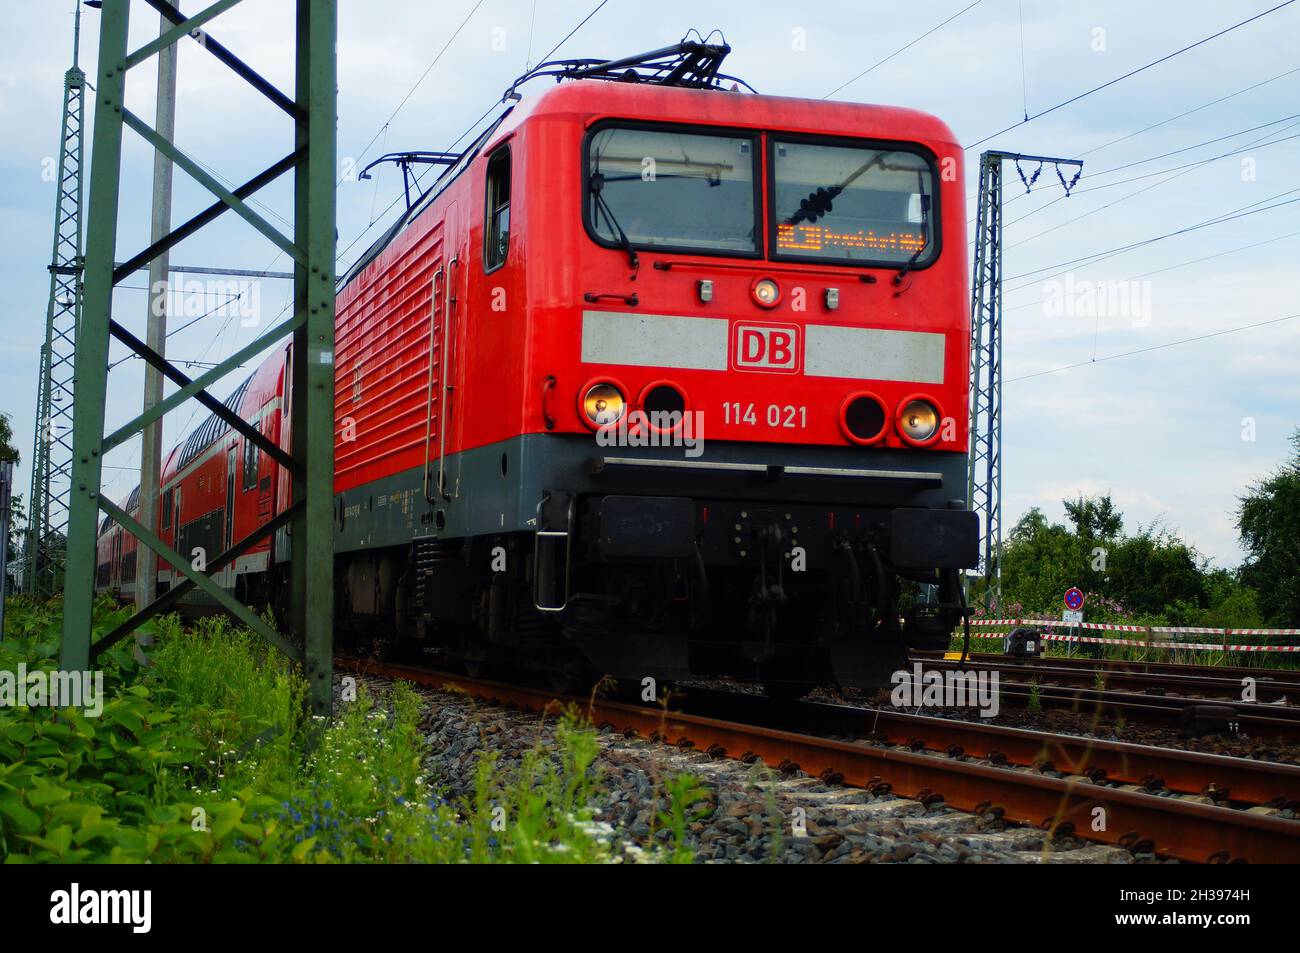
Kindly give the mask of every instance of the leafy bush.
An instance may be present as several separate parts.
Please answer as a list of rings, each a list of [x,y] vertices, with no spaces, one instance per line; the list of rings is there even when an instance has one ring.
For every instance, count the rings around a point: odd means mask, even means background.
[[[1158,525],[1144,526],[1125,534],[1121,516],[1107,496],[1064,502],[1072,526],[1050,523],[1041,511],[1034,507],[1015,524],[1003,549],[1002,584],[1006,617],[1046,614],[1055,617],[1060,613],[1063,593],[1071,586],[1079,586],[1087,595],[1086,610],[1089,621],[1129,624],[1250,628],[1261,626],[1257,593],[1243,583],[1239,573],[1210,566],[1210,562],[1168,528]]]
[[[556,725],[555,744],[530,750],[515,771],[505,772],[490,755],[479,761],[475,793],[467,803],[450,804],[427,782],[425,765],[430,753],[421,730],[422,699],[402,682],[379,698],[363,690],[328,723],[304,716],[305,684],[300,671],[253,634],[219,619],[202,621],[186,632],[173,616],[152,624],[151,666],[138,669],[131,639],[102,656],[106,696],[101,718],[74,709],[0,707],[0,858],[7,862],[602,862],[613,858],[612,830],[593,821],[593,806],[599,788],[598,743],[592,730],[569,715]],[[0,650],[0,670],[55,670],[59,604],[11,600]],[[692,854],[684,839],[684,817],[699,792],[684,781],[673,780],[667,821],[673,834],[651,859],[690,861]],[[104,602],[97,604],[95,626],[99,636],[120,622],[126,611]]]
[[[1285,627],[1300,625],[1300,428],[1291,437],[1293,455],[1281,467],[1268,477],[1253,484],[1239,502],[1237,524],[1247,557],[1243,570],[1243,579],[1257,588],[1259,609],[1270,625]]]

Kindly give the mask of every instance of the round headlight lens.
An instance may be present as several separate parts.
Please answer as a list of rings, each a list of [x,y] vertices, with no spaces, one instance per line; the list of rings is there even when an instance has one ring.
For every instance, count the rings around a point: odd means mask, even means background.
[[[626,402],[624,397],[614,385],[607,383],[598,383],[589,388],[583,398],[582,409],[589,423],[594,426],[601,427],[617,422],[626,411]]]
[[[774,308],[780,300],[780,289],[776,282],[769,278],[763,278],[756,281],[752,287],[752,292],[755,302],[765,308]]]
[[[917,442],[929,440],[937,431],[939,424],[939,415],[937,409],[925,400],[915,399],[908,402],[900,415],[899,424],[905,436]]]

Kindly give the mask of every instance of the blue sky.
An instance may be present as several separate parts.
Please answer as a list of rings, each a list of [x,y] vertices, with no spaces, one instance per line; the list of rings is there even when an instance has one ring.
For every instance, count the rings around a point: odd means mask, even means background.
[[[1300,418],[1300,319],[1275,321],[1300,312],[1300,201],[1300,165],[1300,2],[1013,130],[968,151],[971,218],[977,152],[984,148],[1085,158],[1085,176],[1067,200],[1047,169],[1030,196],[1022,196],[1007,172],[1004,518],[1008,524],[1033,505],[1060,519],[1062,497],[1110,491],[1131,527],[1161,521],[1225,567],[1242,558],[1231,513],[1243,488],[1282,462]],[[834,98],[915,107],[943,117],[963,143],[972,143],[1281,2],[1048,2],[1044,0],[984,0],[834,94]],[[525,67],[557,43],[599,0],[484,0],[421,82],[420,78],[477,1],[340,0],[339,143],[341,171],[392,149],[446,149]],[[11,414],[23,461],[15,486],[26,495],[39,344],[43,333],[55,188],[41,173],[57,144],[62,78],[71,58],[71,0],[7,5],[8,30],[0,38],[0,211],[0,271],[7,300],[0,346],[0,411]],[[726,67],[765,93],[821,98],[971,4],[969,0],[795,4],[757,0],[712,4],[609,0],[556,55],[613,57],[673,43],[688,29],[721,29],[734,49]],[[241,182],[290,150],[289,122],[190,41],[180,53],[177,142],[229,182]],[[291,2],[251,0],[211,23],[211,33],[288,91],[291,87]],[[287,282],[267,281],[243,290],[239,312],[219,311],[171,337],[168,352],[180,360],[201,361],[229,353],[272,322],[288,300]],[[229,216],[173,252],[172,263],[287,270],[287,261],[260,236]],[[390,166],[373,181],[342,181],[339,193],[339,235],[344,269],[390,217],[380,214],[400,197],[400,177]],[[151,154],[128,132],[118,258],[145,245],[148,235]],[[107,411],[110,428],[138,412],[143,372],[134,359],[112,370]],[[134,484],[138,442],[113,452],[104,475],[109,493],[124,494]],[[143,274],[115,293],[114,314],[142,332],[146,306]],[[148,120],[154,113],[154,69],[146,65],[130,74],[127,105]],[[173,328],[220,304],[226,289],[207,283],[189,290]],[[207,194],[177,172],[175,221],[208,204]],[[85,10],[81,64],[94,83],[98,13]],[[132,47],[157,34],[157,15],[139,1],[133,4]],[[262,210],[273,222],[290,211],[287,182],[261,193]],[[1094,261],[1091,256],[1243,211],[1249,213]],[[191,403],[166,421],[167,445],[201,417]],[[1268,321],[1275,323],[1166,348],[1165,344]],[[1107,310],[1087,307],[1096,288]]]

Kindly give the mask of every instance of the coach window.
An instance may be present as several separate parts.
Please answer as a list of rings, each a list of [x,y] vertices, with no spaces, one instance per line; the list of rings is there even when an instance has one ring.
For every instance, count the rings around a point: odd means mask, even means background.
[[[490,272],[502,266],[506,259],[508,248],[510,213],[511,172],[509,147],[503,147],[489,158],[487,168],[484,267],[486,272]]]
[[[258,483],[259,448],[255,442],[245,436],[244,441],[242,490],[246,491],[254,489]]]
[[[163,494],[162,503],[162,512],[160,521],[160,525],[164,528],[170,528],[173,516],[173,499],[174,489],[169,489]]]

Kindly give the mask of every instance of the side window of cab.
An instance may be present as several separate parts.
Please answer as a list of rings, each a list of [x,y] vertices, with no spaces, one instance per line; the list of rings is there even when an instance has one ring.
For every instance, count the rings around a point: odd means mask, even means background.
[[[505,264],[508,248],[510,216],[511,172],[509,146],[503,146],[489,158],[487,167],[486,190],[484,268],[486,273],[493,271]]]

